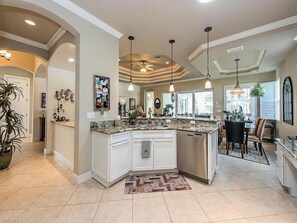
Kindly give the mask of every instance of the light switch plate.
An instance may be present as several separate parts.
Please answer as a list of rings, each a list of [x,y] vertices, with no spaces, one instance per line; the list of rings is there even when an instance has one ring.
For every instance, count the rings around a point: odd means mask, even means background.
[[[87,112],[87,119],[95,119],[95,112]]]

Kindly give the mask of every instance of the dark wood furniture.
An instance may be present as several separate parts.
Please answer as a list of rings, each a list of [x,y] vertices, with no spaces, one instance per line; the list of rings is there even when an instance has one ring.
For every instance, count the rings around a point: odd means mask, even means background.
[[[40,141],[45,141],[45,117],[39,117],[40,124],[39,127],[40,125],[39,130],[39,134],[40,138],[39,136]]]
[[[227,121],[226,119],[225,123],[226,133],[226,144],[227,156],[229,153],[229,144],[232,143],[232,147],[235,143],[238,143],[240,145],[241,153],[242,158],[244,158],[245,143],[245,139],[244,135],[245,131],[245,122],[239,122]]]

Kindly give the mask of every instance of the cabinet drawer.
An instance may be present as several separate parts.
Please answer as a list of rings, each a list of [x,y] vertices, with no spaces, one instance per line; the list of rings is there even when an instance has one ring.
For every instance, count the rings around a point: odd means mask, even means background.
[[[129,139],[129,132],[122,132],[124,133],[120,133],[111,135],[111,144],[117,143],[123,141],[128,141]]]
[[[155,130],[151,131],[134,131],[133,133],[133,137],[134,139],[141,138],[151,139],[156,138],[173,138],[175,134],[174,131],[175,130]]]

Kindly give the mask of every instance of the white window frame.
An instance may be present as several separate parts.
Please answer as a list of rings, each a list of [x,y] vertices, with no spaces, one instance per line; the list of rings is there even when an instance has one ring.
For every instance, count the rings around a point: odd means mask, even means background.
[[[226,90],[231,88],[232,90],[234,87],[234,85],[224,85],[224,109],[226,112],[226,106],[227,102],[228,102],[230,101],[226,101]],[[252,114],[249,118],[253,120],[255,120],[255,119],[257,115],[257,99],[255,98],[253,98],[254,105],[254,109],[253,116]],[[247,83],[243,84],[240,84],[241,88],[243,88],[243,89],[247,86],[249,86],[249,88],[252,88],[256,86],[258,84],[256,83]],[[240,100],[238,101],[242,101],[244,100]],[[231,99],[230,103],[232,101]]]

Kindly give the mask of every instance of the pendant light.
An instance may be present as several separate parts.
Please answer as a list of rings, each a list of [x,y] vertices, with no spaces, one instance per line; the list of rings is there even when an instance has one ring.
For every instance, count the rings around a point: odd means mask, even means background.
[[[173,78],[173,45],[175,42],[175,40],[170,40],[169,42],[171,45],[171,66],[170,64],[171,68],[171,77],[169,89],[169,92],[174,92],[175,90],[174,91]]]
[[[128,91],[134,91],[133,81],[132,80],[132,42],[134,39],[134,37],[133,36],[129,36],[128,38],[130,41],[130,80],[128,88]]]
[[[207,73],[206,77],[205,88],[208,89],[212,88],[211,82],[210,79],[211,76],[209,72],[209,33],[212,29],[212,27],[206,27],[204,31],[207,33]]]
[[[245,91],[241,89],[240,84],[239,86],[238,73],[238,63],[240,59],[235,59],[236,65],[236,84],[234,88],[231,92],[232,95],[235,95],[244,94]]]

